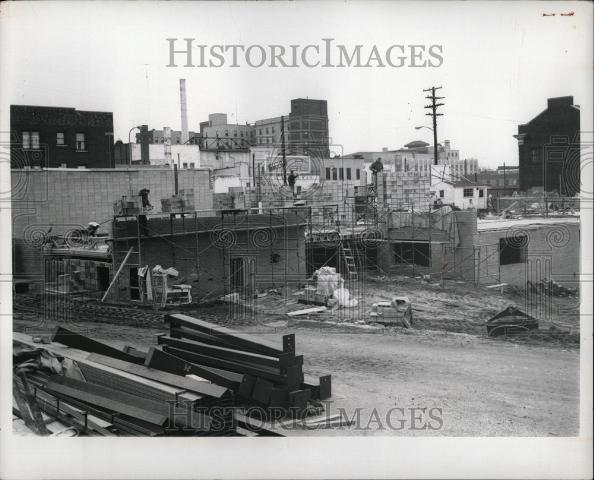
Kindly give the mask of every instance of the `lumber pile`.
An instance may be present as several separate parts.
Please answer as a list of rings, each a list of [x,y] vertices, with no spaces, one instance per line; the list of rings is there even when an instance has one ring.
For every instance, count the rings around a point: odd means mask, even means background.
[[[99,436],[229,436],[255,435],[276,436],[280,434],[249,419],[304,419],[309,415],[322,413],[323,408],[319,402],[331,396],[331,380],[329,375],[312,381],[303,374],[303,355],[296,355],[294,334],[284,335],[278,344],[181,314],[166,315],[169,332],[158,336],[158,344],[145,351],[128,346],[121,349],[61,327],[57,328],[50,341],[42,343],[28,335],[15,332],[13,336],[13,395],[15,402],[13,413],[23,419],[29,428],[41,434],[49,434],[45,424],[58,422],[80,435]]]
[[[14,333],[14,358],[13,395],[17,401],[13,412],[26,421],[29,412],[39,410],[41,414],[77,430],[79,434],[91,436],[187,436],[237,436],[233,415],[234,394],[230,389],[194,377],[170,374],[144,365],[146,353],[129,347],[121,350],[59,327],[49,344],[36,344],[29,335]],[[44,429],[38,426],[32,430],[42,433]]]
[[[331,394],[331,376],[327,375],[314,379],[305,376],[303,369],[303,355],[296,355],[295,335],[291,334],[282,336],[282,342],[276,343],[261,339],[253,335],[242,333],[182,314],[165,315],[165,322],[169,324],[169,335],[163,335],[158,338],[159,347],[151,349],[147,358],[147,365],[165,369],[173,373],[188,372],[189,371],[233,390],[240,404],[257,407],[261,407],[260,413],[274,409],[291,417],[307,415],[309,402],[330,398]]]

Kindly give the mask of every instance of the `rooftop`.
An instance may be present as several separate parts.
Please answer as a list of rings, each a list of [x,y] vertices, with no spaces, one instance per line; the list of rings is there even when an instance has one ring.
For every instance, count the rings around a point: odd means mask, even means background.
[[[477,227],[478,231],[501,230],[520,227],[525,228],[536,228],[539,226],[547,225],[570,224],[579,224],[580,220],[578,215],[573,216],[561,216],[539,217],[530,217],[514,219],[479,219],[477,222]]]

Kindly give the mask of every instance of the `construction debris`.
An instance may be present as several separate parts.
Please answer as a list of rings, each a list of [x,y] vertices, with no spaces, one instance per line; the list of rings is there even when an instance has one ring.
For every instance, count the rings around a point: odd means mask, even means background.
[[[289,312],[286,314],[291,317],[305,315],[318,313],[326,311],[328,309],[324,306],[319,306],[321,307],[315,307]]]
[[[514,306],[509,307],[493,317],[486,322],[487,334],[491,337],[524,333],[530,330],[534,330],[539,328],[538,320],[531,316],[523,312]]]
[[[529,279],[527,282],[527,286],[530,291],[539,294],[553,296],[566,297],[570,297],[577,296],[579,290],[575,289],[571,289],[563,286],[553,280],[547,280],[543,279],[538,282],[531,282]]]
[[[407,328],[411,328],[413,322],[412,303],[408,297],[401,297],[395,296],[390,303],[386,301],[374,303],[372,306],[372,310],[369,316],[374,323],[379,323],[385,325],[397,325]]]

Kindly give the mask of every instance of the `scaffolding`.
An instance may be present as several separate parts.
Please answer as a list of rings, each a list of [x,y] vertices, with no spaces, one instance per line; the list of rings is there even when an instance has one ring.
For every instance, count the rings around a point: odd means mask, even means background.
[[[119,265],[131,247],[133,254],[127,263],[130,274],[128,285],[120,280],[119,292],[124,286],[129,292],[127,299],[147,304],[148,299],[140,284],[134,281],[135,271],[145,267],[153,268],[158,258],[158,253],[162,253],[163,261],[180,270],[181,281],[200,291],[192,294],[196,301],[204,302],[235,293],[249,301],[261,285],[283,286],[293,274],[294,268],[289,269],[288,258],[297,258],[297,271],[300,255],[299,242],[304,242],[305,235],[300,234],[301,229],[311,228],[311,209],[307,207],[277,207],[263,210],[257,208],[214,211],[193,211],[169,213],[147,213],[136,215],[117,215],[113,217],[112,252],[114,265]],[[270,267],[266,269],[257,267],[264,257],[268,260]],[[207,286],[206,278],[212,279],[213,289]],[[221,263],[216,266],[213,260],[219,256]],[[286,261],[276,267],[281,257]]]

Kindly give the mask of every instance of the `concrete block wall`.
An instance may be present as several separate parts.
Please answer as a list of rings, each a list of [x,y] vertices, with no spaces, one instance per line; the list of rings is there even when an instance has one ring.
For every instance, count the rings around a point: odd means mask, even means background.
[[[37,170],[12,170],[12,200],[13,238],[28,240],[36,232],[46,232],[49,226],[53,226],[52,234],[59,235],[81,226],[86,226],[89,221],[95,221],[102,224],[100,232],[110,233],[111,221],[113,214],[113,202],[125,195],[138,197],[139,189],[148,188],[151,192],[149,198],[157,213],[161,210],[160,199],[170,197],[174,192],[174,172],[168,168],[136,168],[132,169],[59,169]],[[212,193],[207,170],[194,169],[179,172],[178,181],[179,189],[195,189],[195,206],[197,210],[212,210]]]
[[[524,288],[527,280],[534,282],[551,279],[569,288],[577,288],[579,284],[580,262],[580,227],[578,222],[573,223],[545,224],[478,231],[478,243],[481,247],[482,251],[486,251],[488,245],[495,254],[489,257],[488,262],[481,262],[479,271],[482,282],[489,283],[486,273],[487,267],[491,272],[500,269],[500,281],[512,285]],[[524,244],[525,262],[506,265],[499,265],[498,245],[501,238],[517,238],[525,235],[528,241]]]
[[[143,238],[141,244],[141,266],[148,265],[151,269],[157,264],[165,268],[174,267],[179,271],[179,278],[170,283],[183,283],[192,285],[192,296],[197,299],[219,296],[230,292],[230,263],[232,257],[241,257],[254,260],[254,288],[269,288],[275,286],[296,285],[304,282],[306,277],[306,266],[305,243],[303,227],[290,226],[285,228],[275,228],[272,236],[273,242],[260,244],[254,242],[253,231],[235,231],[233,246],[226,248],[214,241],[211,233],[190,234],[173,237],[153,237]],[[129,298],[130,265],[125,270],[118,281],[119,300],[123,301]],[[115,260],[118,266],[126,250],[123,245],[117,249],[122,254]],[[270,260],[273,253],[278,255],[276,263]]]

